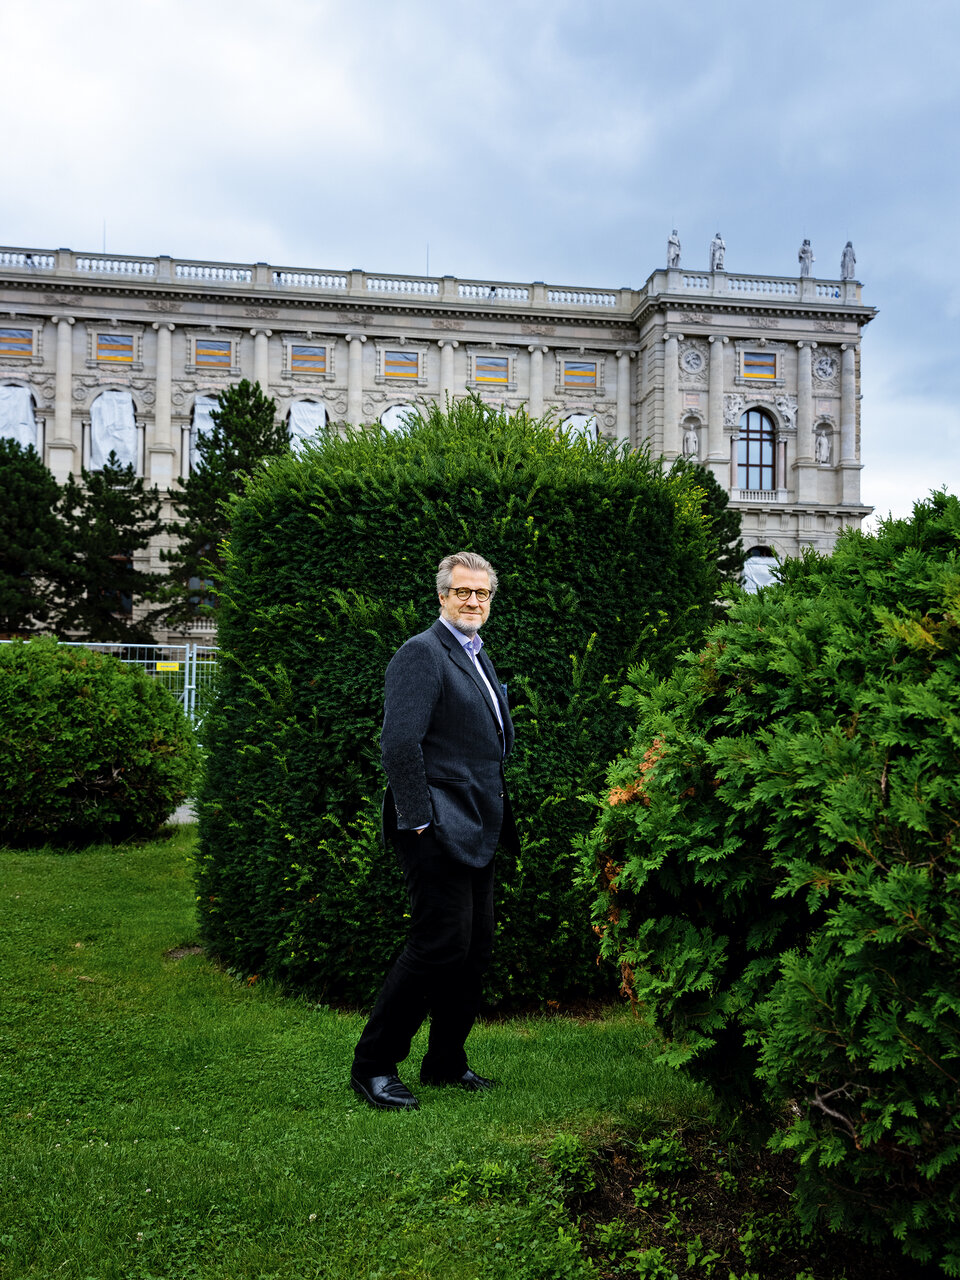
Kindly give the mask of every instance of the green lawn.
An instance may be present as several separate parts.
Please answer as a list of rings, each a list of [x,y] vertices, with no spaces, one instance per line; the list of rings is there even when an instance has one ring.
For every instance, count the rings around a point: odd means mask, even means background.
[[[706,1100],[682,1075],[653,1064],[646,1031],[622,1010],[599,1022],[523,1019],[477,1027],[471,1041],[471,1065],[502,1080],[502,1088],[484,1096],[419,1088],[415,1080],[423,1045],[417,1044],[405,1074],[422,1099],[419,1114],[379,1114],[361,1106],[345,1083],[362,1019],[240,983],[197,954],[168,954],[197,943],[190,861],[195,829],[185,828],[154,843],[68,853],[0,851],[0,1276],[69,1280],[305,1280],[311,1276],[363,1280],[535,1280],[592,1275],[545,1155],[558,1134],[575,1134],[596,1145],[619,1131],[662,1130],[706,1112]]]

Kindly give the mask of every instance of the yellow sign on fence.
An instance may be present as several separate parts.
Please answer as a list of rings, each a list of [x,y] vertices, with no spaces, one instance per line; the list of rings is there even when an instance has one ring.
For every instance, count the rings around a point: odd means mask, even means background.
[[[156,661],[156,670],[159,672],[164,671],[166,672],[179,671],[181,666],[180,662],[174,661]]]

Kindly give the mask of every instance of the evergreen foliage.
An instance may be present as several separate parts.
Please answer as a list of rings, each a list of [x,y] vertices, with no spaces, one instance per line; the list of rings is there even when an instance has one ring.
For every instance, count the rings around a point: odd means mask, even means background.
[[[178,519],[167,525],[167,531],[178,541],[173,549],[161,551],[161,558],[171,564],[167,588],[160,598],[166,602],[165,615],[171,622],[190,622],[215,610],[224,567],[223,543],[230,527],[225,505],[229,498],[242,492],[244,480],[264,458],[288,453],[289,441],[284,423],[277,421],[275,402],[264,395],[259,384],[243,380],[218,395],[219,408],[211,413],[213,428],[196,439],[197,462],[186,479],[178,481],[179,490],[172,495],[172,504]]]
[[[131,464],[123,467],[112,450],[104,467],[94,472],[82,471],[80,485],[71,475],[59,501],[68,545],[68,569],[56,615],[56,628],[62,634],[79,634],[84,640],[112,642],[154,643],[148,626],[126,618],[136,602],[154,594],[164,578],[137,568],[133,556],[164,528],[159,516],[161,503],[156,487],[149,491]]]
[[[619,963],[628,992],[649,1009],[672,1040],[670,1061],[690,1064],[733,1100],[759,1102],[784,1125],[773,1142],[798,1157],[796,1205],[803,1221],[855,1228],[871,1239],[893,1235],[913,1258],[934,1258],[949,1275],[960,1275],[960,999],[956,977],[960,922],[960,501],[940,492],[915,508],[912,520],[887,521],[875,538],[848,531],[829,560],[812,554],[781,566],[781,583],[738,601],[699,654],[686,656],[666,682],[648,668],[635,669],[623,699],[638,724],[631,749],[611,766],[599,821],[585,848],[588,867],[600,877],[595,917],[604,953]]]
[[[4,496],[0,506],[0,633],[28,632],[49,619],[57,585],[66,571],[67,563],[66,532],[56,513],[60,491],[57,482],[32,446],[24,447],[12,439],[0,438],[0,492]]]
[[[518,739],[507,773],[523,847],[522,857],[500,863],[499,934],[488,992],[491,1001],[556,999],[598,984],[585,890],[574,886],[573,838],[590,822],[590,809],[576,797],[599,784],[610,749],[625,740],[626,712],[615,699],[629,663],[642,657],[663,674],[680,651],[700,637],[718,586],[698,492],[681,476],[663,476],[647,457],[605,444],[570,443],[545,424],[496,414],[472,398],[443,411],[435,407],[406,434],[390,434],[377,427],[326,439],[299,457],[271,460],[234,504],[219,618],[220,696],[204,722],[210,763],[200,799],[199,905],[206,944],[232,965],[335,1000],[369,1002],[403,936],[404,893],[393,855],[379,841],[383,780],[378,753],[384,670],[399,644],[437,619],[434,573],[443,554],[475,549],[493,562],[501,582],[484,635],[511,700]]]
[[[195,782],[199,760],[194,735],[175,697],[137,666],[125,666],[112,657],[42,638],[0,645],[0,841],[14,844],[50,841],[114,840],[153,833],[190,793]]]
[[[673,470],[686,472],[702,492],[701,511],[709,522],[712,535],[717,545],[717,564],[723,591],[740,584],[746,554],[741,539],[741,513],[729,505],[729,495],[708,467],[679,457],[673,464]]]

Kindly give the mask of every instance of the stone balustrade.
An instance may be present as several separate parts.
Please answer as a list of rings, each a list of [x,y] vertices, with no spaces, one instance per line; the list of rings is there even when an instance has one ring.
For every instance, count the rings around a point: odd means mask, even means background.
[[[401,294],[435,296],[440,294],[440,282],[435,280],[424,280],[395,277],[366,277],[366,287],[367,291]]]
[[[155,261],[149,260],[138,260],[116,259],[104,257],[79,257],[75,259],[75,270],[103,275],[126,275],[155,276],[157,271],[157,265]]]
[[[257,264],[203,262],[159,256],[151,259],[77,254],[67,248],[58,250],[0,247],[0,269],[14,276],[20,272],[63,279],[140,277],[158,287],[182,284],[227,290],[238,285],[259,293],[335,291],[347,297],[367,297],[376,294],[416,297],[443,303],[462,301],[498,306],[521,303],[540,308],[617,310],[630,316],[641,301],[658,295],[694,293],[700,297],[782,298],[825,305],[861,305],[861,285],[856,281],[833,281],[661,268],[653,272],[642,289],[599,290],[509,282],[369,274],[357,269],[346,272]]]

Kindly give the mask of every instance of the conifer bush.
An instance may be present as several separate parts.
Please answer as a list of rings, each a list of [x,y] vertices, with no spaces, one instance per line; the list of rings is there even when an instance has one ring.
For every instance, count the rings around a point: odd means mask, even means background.
[[[809,555],[781,566],[781,583],[736,603],[699,652],[686,655],[665,682],[649,670],[635,670],[624,700],[636,722],[632,746],[611,767],[597,825],[582,849],[599,888],[594,919],[604,953],[619,963],[626,991],[650,1010],[670,1038],[670,1060],[688,1064],[736,1103],[752,1100],[780,1122],[773,1143],[797,1156],[796,1209],[807,1224],[819,1218],[876,1239],[892,1234],[912,1258],[933,1259],[950,1275],[960,1274],[960,840],[960,501],[940,492],[915,507],[912,519],[885,522],[876,537],[848,531],[830,559]]]
[[[192,792],[200,759],[194,735],[176,698],[138,667],[124,665],[110,656],[40,638],[0,645],[0,841],[12,844],[122,839],[153,833]]]
[[[615,699],[629,663],[643,656],[661,673],[704,628],[719,580],[698,491],[685,477],[663,476],[644,454],[568,440],[544,423],[495,414],[473,399],[434,409],[402,435],[371,428],[322,441],[301,456],[271,459],[233,504],[219,626],[221,673],[217,698],[205,721],[209,766],[200,801],[199,905],[205,942],[231,966],[331,1000],[365,1004],[372,998],[403,937],[406,900],[394,855],[380,843],[380,809],[384,783],[379,754],[384,669],[396,648],[438,617],[434,579],[438,561],[451,550],[475,550],[491,559],[501,583],[484,634],[511,702],[518,737],[507,775],[524,849],[520,860],[500,859],[499,936],[487,995],[492,1002],[548,1000],[596,988],[598,978],[585,889],[575,885],[574,837],[588,828],[592,811],[577,796],[599,785],[612,746],[623,741],[627,714]]]

